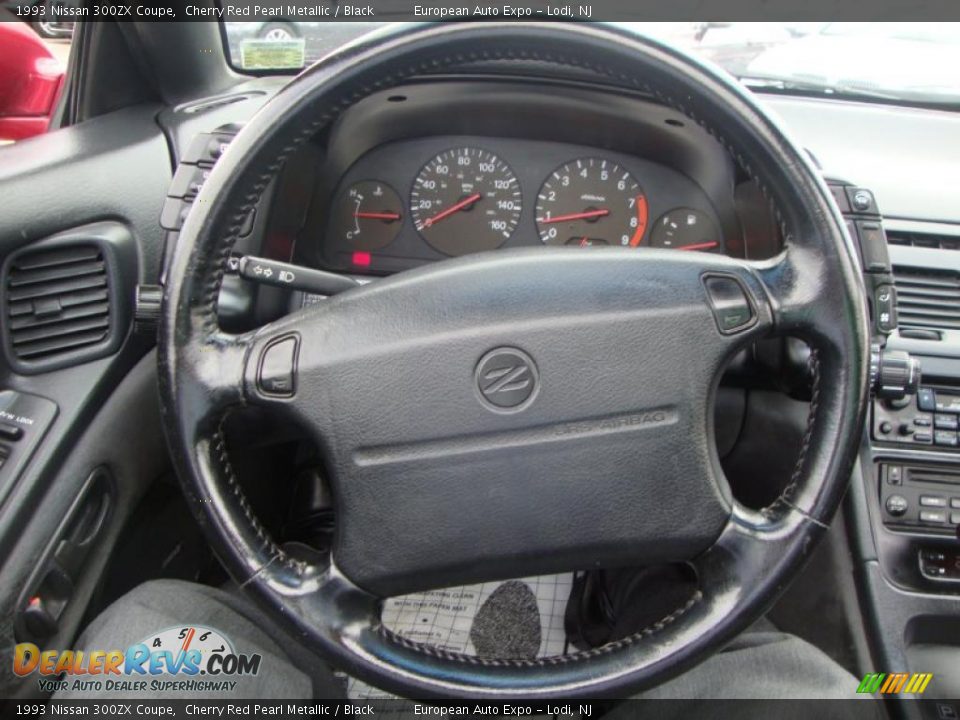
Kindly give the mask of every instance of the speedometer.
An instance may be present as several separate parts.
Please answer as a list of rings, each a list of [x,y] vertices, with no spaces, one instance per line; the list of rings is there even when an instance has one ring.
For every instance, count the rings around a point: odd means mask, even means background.
[[[545,181],[539,193],[536,208],[536,221],[540,238],[545,244],[589,246],[600,245],[639,246],[647,226],[648,210],[647,200],[639,185],[628,172],[613,161],[600,158],[581,158],[557,168]]]
[[[510,167],[495,155],[482,149],[463,147],[442,152],[427,163],[416,177],[411,194],[411,214],[415,227],[426,241],[437,250],[448,255],[458,255],[495,249],[508,240],[519,223],[522,207],[520,186]]]

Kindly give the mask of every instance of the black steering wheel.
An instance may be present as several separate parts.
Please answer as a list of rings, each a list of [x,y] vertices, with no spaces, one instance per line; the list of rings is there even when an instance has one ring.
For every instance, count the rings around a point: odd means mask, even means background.
[[[806,156],[734,81],[667,46],[608,27],[574,24],[443,24],[398,28],[330,55],[286,86],[242,130],[209,176],[181,233],[165,293],[159,358],[164,425],[185,492],[217,553],[239,584],[304,644],[350,674],[407,697],[467,696],[543,698],[623,694],[660,683],[716,651],[763,613],[800,568],[837,509],[846,485],[865,416],[869,339],[864,294],[852,246],[827,189]],[[217,325],[216,304],[227,257],[254,202],[287,157],[358,100],[410,77],[488,60],[506,67],[517,60],[591,73],[681,111],[712,133],[762,187],[782,227],[786,248],[773,260],[753,263],[710,254],[609,248],[501,251],[441,262],[354,289],[244,335],[225,334]],[[378,619],[383,597],[427,588],[600,566],[637,565],[685,560],[695,569],[699,588],[687,603],[633,636],[590,651],[534,660],[480,659],[421,645],[389,632]],[[723,366],[736,351],[771,334],[801,337],[812,347],[815,382],[809,422],[793,477],[776,503],[757,513],[737,504],[720,469],[713,439],[712,402]],[[221,424],[232,407],[263,404],[302,429],[321,447],[335,500],[336,536],[330,558],[290,556],[270,538],[241,492],[225,448]]]

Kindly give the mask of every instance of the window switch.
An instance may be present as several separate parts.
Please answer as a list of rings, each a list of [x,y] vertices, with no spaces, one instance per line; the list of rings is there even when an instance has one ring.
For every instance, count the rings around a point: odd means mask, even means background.
[[[11,441],[18,441],[23,435],[23,429],[17,425],[6,422],[0,422],[0,438]]]

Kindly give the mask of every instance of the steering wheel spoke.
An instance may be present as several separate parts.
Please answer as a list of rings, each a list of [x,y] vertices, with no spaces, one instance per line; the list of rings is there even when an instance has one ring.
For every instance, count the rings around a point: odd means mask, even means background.
[[[803,270],[804,263],[798,263],[798,256],[806,252],[801,248],[791,247],[774,260],[755,264],[756,275],[762,284],[772,312],[773,325],[778,335],[808,336],[817,327],[817,315],[828,310],[830,299],[822,277],[812,277]]]
[[[218,418],[234,407],[255,405],[270,408],[280,412],[294,411],[297,404],[297,388],[298,368],[303,350],[301,329],[307,323],[318,333],[323,320],[316,317],[318,308],[308,308],[242,334],[227,334],[215,329],[193,343],[189,371],[180,378],[192,385],[191,392],[204,397],[207,415]]]
[[[191,344],[190,357],[180,361],[190,369],[179,376],[184,394],[203,399],[202,410],[205,417],[218,423],[229,410],[246,405],[284,405],[295,397],[295,380],[296,364],[299,353],[299,334],[289,329],[290,321],[286,318],[247,333],[235,335],[214,330]]]

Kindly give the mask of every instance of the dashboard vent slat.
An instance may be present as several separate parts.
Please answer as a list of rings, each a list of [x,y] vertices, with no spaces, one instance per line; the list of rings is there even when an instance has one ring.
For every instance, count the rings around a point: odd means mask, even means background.
[[[17,266],[24,270],[32,270],[38,268],[69,264],[86,260],[96,259],[101,257],[99,250],[94,246],[80,246],[23,255],[17,260]]]
[[[77,242],[68,246],[24,252],[14,258],[8,268],[4,282],[6,316],[4,320],[7,348],[21,362],[38,362],[100,344],[111,335],[112,311],[107,263],[100,246],[92,243]]]
[[[42,297],[53,296],[57,297],[68,296],[72,293],[92,288],[103,287],[107,284],[104,274],[52,281],[18,288],[11,283],[15,273],[11,273],[11,281],[8,285],[8,301],[12,303],[27,300],[35,300]]]
[[[950,250],[960,250],[960,236],[902,231],[903,230],[886,230],[887,240],[890,245],[906,246]]]
[[[960,277],[956,272],[899,267],[894,267],[894,275],[897,292],[897,309],[899,324],[903,326],[928,327],[942,329],[960,329]]]
[[[25,359],[34,359],[88,346],[97,343],[104,338],[105,333],[100,331],[92,331],[48,341],[39,342],[17,349],[18,357]]]
[[[54,316],[36,318],[28,316],[12,319],[10,325],[12,330],[26,330],[33,328],[50,326],[61,323],[98,316],[109,316],[109,303],[103,302],[69,308]]]
[[[10,288],[17,288],[36,285],[66,278],[96,275],[102,275],[104,271],[104,263],[100,261],[91,261],[52,266],[38,269],[22,270],[17,277],[11,279]]]
[[[109,326],[109,319],[104,317],[88,319],[72,319],[63,323],[32,326],[25,329],[20,329],[15,335],[13,341],[15,346],[27,345],[40,341],[47,341],[56,342],[55,338],[76,334],[83,334],[97,330],[105,331]]]

